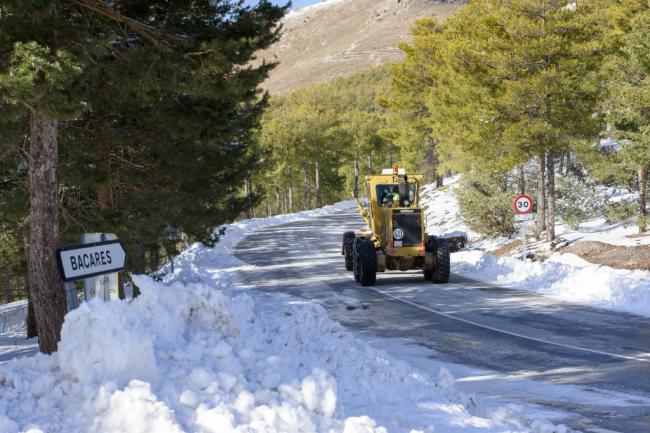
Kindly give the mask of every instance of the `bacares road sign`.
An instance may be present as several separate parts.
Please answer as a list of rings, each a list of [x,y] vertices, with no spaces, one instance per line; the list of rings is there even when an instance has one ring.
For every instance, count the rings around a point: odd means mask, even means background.
[[[515,212],[518,214],[528,214],[533,212],[533,199],[529,196],[525,194],[522,194],[515,198],[514,204]]]
[[[100,242],[68,247],[58,249],[56,253],[61,277],[63,281],[67,282],[110,273],[118,272],[124,269],[126,262],[126,252],[120,240],[112,240],[110,241]]]

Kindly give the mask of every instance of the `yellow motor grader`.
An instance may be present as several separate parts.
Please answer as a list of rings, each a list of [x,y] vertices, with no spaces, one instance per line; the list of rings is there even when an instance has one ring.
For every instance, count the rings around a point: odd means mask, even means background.
[[[354,194],[361,215],[366,222],[366,226],[359,232],[347,232],[343,234],[342,253],[345,257],[345,266],[348,271],[353,271],[355,280],[363,286],[371,286],[375,284],[377,272],[392,270],[405,271],[415,269],[422,269],[425,280],[431,280],[435,283],[447,283],[450,275],[450,252],[447,240],[427,235],[425,228],[424,213],[419,201],[419,189],[422,175],[407,175],[405,171],[396,166],[391,169],[384,169],[381,175],[365,176],[365,191],[368,203],[366,208],[359,202],[357,190]]]

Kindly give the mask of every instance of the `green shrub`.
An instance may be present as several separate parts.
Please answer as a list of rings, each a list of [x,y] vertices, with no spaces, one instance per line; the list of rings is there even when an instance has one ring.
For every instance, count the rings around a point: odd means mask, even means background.
[[[556,176],[556,199],[557,213],[564,222],[574,229],[584,220],[597,216],[603,207],[603,201],[593,188],[586,183],[572,176]]]
[[[647,230],[647,216],[643,215],[640,214],[637,218],[637,226],[639,227],[639,231],[643,233],[644,232]]]
[[[461,214],[466,224],[471,230],[487,236],[512,236],[516,231],[516,227],[513,221],[514,209],[512,204],[515,193],[507,189],[507,178],[505,174],[471,172],[464,174],[455,192],[459,203]]]
[[[637,202],[630,200],[622,200],[620,201],[607,203],[604,208],[604,213],[606,218],[609,223],[623,223],[625,227],[632,219],[637,209]]]

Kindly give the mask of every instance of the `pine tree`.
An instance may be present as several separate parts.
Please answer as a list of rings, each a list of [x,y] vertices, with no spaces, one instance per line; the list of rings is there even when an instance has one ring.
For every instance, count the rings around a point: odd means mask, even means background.
[[[55,352],[66,305],[53,254],[59,243],[59,203],[63,198],[64,214],[74,228],[67,235],[84,230],[80,222],[99,216],[101,228],[123,234],[138,249],[148,242],[159,244],[163,226],[171,224],[200,239],[210,240],[208,228],[235,217],[247,205],[225,193],[229,186],[238,184],[255,163],[249,153],[250,133],[265,103],[256,90],[272,65],[247,66],[255,51],[277,40],[276,24],[287,9],[262,0],[252,9],[237,1],[183,1],[170,8],[164,1],[104,2],[100,0],[50,1],[7,1],[0,5],[0,86],[4,104],[30,113],[30,144],[29,176],[30,208],[29,283],[38,326],[40,349],[46,353]],[[63,148],[64,172],[59,167],[60,142]],[[60,189],[60,178],[66,186]]]
[[[599,95],[597,72],[602,58],[601,29],[591,6],[581,4],[576,8],[567,7],[567,2],[562,0],[484,0],[469,3],[440,27],[430,26],[429,34],[435,35],[436,45],[434,49],[436,62],[428,60],[420,66],[433,83],[428,88],[428,103],[432,127],[440,138],[439,150],[443,163],[454,160],[471,162],[476,168],[482,166],[494,170],[509,170],[534,157],[538,158],[541,173],[547,166],[548,183],[546,190],[548,209],[546,220],[549,241],[554,238],[554,162],[556,156],[575,148],[578,142],[595,138],[601,126],[594,107]]]
[[[400,47],[406,58],[404,62],[391,66],[392,86],[393,92],[384,102],[389,111],[389,137],[395,141],[400,148],[401,157],[407,165],[423,172],[427,181],[431,182],[435,180],[439,187],[443,184],[438,145],[440,139],[436,125],[437,108],[429,104],[430,94],[438,79],[436,75],[440,68],[439,41],[443,27],[433,18],[424,18],[416,21],[411,30],[412,44],[401,43]]]
[[[650,32],[650,6],[645,2],[616,3],[609,8],[610,15],[621,17],[612,29],[612,38],[620,40],[620,46],[611,58],[606,70],[609,76],[607,97],[604,103],[607,119],[612,128],[614,137],[622,144],[617,156],[625,167],[621,172],[625,172],[625,168],[635,170],[639,193],[639,217],[638,224],[640,232],[647,230],[647,211],[646,194],[647,174],[650,169]]]

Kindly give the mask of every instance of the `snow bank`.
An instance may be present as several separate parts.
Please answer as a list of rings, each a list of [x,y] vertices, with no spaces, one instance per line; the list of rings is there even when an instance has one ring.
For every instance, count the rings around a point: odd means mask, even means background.
[[[360,342],[327,318],[321,307],[311,304],[288,304],[278,311],[259,311],[254,300],[248,293],[235,293],[224,287],[219,290],[204,284],[156,283],[147,277],[138,277],[136,281],[143,295],[133,302],[89,302],[67,315],[59,352],[51,357],[40,355],[10,362],[0,368],[0,425],[2,433],[31,432],[160,433],[303,432],[383,433],[386,429],[360,411],[374,405],[376,413],[388,410],[386,418],[399,420],[391,423],[394,430],[409,431],[409,426],[420,426],[423,420],[413,414],[419,403],[436,404],[429,409],[428,421],[450,425],[455,421],[469,426],[482,424],[480,431],[491,431],[502,422],[479,418],[470,413],[470,398],[453,391],[453,379],[446,378],[443,388],[415,371]],[[459,427],[456,431],[478,431]]]
[[[66,316],[59,351],[51,356],[38,355],[14,360],[0,366],[0,433],[159,433],[300,432],[383,433],[388,431],[407,432],[562,432],[566,429],[537,421],[529,426],[515,413],[487,412],[478,405],[475,397],[455,391],[453,377],[442,369],[437,381],[361,341],[329,319],[320,305],[297,300],[285,295],[263,293],[237,286],[237,268],[245,265],[228,253],[236,242],[253,229],[350,207],[346,203],[310,213],[241,222],[230,226],[222,242],[210,250],[195,244],[179,257],[176,271],[162,283],[143,276],[134,279],[143,294],[132,302],[88,302]]]
[[[650,272],[639,270],[635,271],[615,269],[590,263],[572,254],[564,254],[557,252],[547,252],[549,259],[542,262],[522,261],[512,257],[498,257],[477,249],[452,254],[452,272],[478,280],[555,297],[564,301],[588,304],[597,307],[650,316]],[[485,250],[497,248],[512,240],[505,238],[480,238],[478,234],[470,232],[462,221],[457,200],[453,192],[458,185],[460,175],[445,179],[445,188],[436,189],[434,185],[425,185],[423,189],[423,203],[427,217],[427,231],[432,234],[460,232],[465,231],[473,241],[473,247]],[[562,223],[556,225],[557,235],[568,241],[599,241],[617,245],[630,246],[648,244],[650,238],[635,239],[628,237],[639,229],[635,226],[623,227],[619,224],[607,224],[603,217],[582,223],[579,230],[572,230]],[[627,192],[604,188],[599,193],[608,200],[619,198]]]
[[[589,305],[647,316],[650,316],[650,272],[615,269],[590,263],[572,254],[552,254],[549,259],[543,262],[523,261],[509,257],[499,257],[476,250],[456,253],[452,255],[452,272],[487,282],[506,285],[510,287],[552,296],[565,301],[584,303]]]

